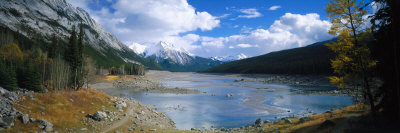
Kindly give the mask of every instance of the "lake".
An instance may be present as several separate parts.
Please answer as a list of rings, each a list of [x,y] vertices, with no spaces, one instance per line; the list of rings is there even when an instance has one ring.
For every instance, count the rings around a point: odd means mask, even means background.
[[[194,94],[168,94],[158,93],[132,92],[128,90],[122,90],[107,92],[116,95],[122,95],[134,98],[146,104],[156,107],[161,112],[165,112],[167,116],[175,122],[178,129],[203,128],[237,128],[249,124],[253,124],[257,118],[273,121],[282,117],[286,117],[290,115],[300,116],[309,115],[313,113],[322,113],[329,110],[345,107],[353,104],[352,97],[324,95],[315,95],[299,94],[293,93],[301,89],[336,89],[329,87],[303,86],[295,86],[280,84],[267,84],[256,82],[234,82],[245,77],[206,74],[192,73],[176,73],[155,71],[151,71],[145,76],[159,81],[169,87],[182,87],[199,90],[204,93]],[[227,95],[232,94],[229,98]]]

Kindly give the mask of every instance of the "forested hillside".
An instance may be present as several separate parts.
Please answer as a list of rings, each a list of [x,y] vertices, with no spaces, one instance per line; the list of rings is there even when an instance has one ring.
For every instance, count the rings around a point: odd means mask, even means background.
[[[214,67],[200,72],[213,73],[253,73],[276,74],[295,74],[324,75],[331,74],[332,70],[330,66],[330,61],[335,55],[327,46],[323,45],[330,42],[334,40],[329,40],[315,43],[305,47],[291,49],[274,52],[259,56],[241,60],[231,62],[219,65]]]

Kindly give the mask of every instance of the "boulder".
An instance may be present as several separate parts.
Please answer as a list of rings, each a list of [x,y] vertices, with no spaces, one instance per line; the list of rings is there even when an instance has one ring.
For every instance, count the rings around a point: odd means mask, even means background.
[[[293,122],[289,119],[285,118],[284,120],[285,124],[291,124]]]
[[[255,126],[258,127],[262,127],[263,126],[263,122],[261,118],[258,118],[255,122]]]
[[[127,107],[127,105],[125,101],[116,101],[115,103],[115,107],[120,111],[122,112],[124,107]]]
[[[22,122],[23,124],[27,124],[29,122],[29,118],[28,114],[22,114],[19,118]]]
[[[106,120],[104,119],[108,117],[107,116],[106,112],[100,111],[98,111],[92,115],[91,115],[90,119],[91,117],[92,119],[97,121],[101,121]]]
[[[43,130],[47,131],[48,132],[52,131],[53,129],[53,124],[45,120],[41,119],[37,121],[41,124],[42,124],[43,128]]]
[[[0,95],[2,95],[6,93],[7,91],[8,93],[8,91],[1,87],[0,88]]]
[[[233,95],[228,93],[227,95],[226,93],[226,97],[233,97]]]

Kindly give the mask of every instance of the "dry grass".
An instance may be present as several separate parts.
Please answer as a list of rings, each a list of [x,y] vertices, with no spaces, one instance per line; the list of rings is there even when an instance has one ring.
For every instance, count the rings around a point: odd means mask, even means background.
[[[107,76],[101,75],[98,75],[91,77],[90,81],[93,83],[108,82],[113,82],[119,79],[125,80],[129,80],[136,79],[136,76],[132,75],[125,75],[121,76],[117,75],[105,75]]]
[[[15,108],[26,114],[29,114],[29,117],[39,119],[44,119],[54,124],[54,129],[58,131],[62,131],[66,128],[75,128],[79,129],[85,127],[82,123],[82,120],[85,119],[86,114],[91,113],[91,114],[99,110],[108,109],[106,110],[117,111],[113,106],[114,105],[110,100],[110,96],[100,91],[93,89],[83,89],[85,90],[73,91],[52,92],[44,93],[33,93],[34,99],[32,99],[28,96],[22,98],[20,102],[14,105]],[[18,119],[16,125],[13,129],[5,131],[8,132],[14,132],[19,131],[26,132],[39,129],[37,128],[38,124],[32,124],[23,125]],[[82,113],[83,110],[86,113]]]
[[[332,113],[326,113],[318,114],[310,116],[311,120],[301,123],[299,123],[299,118],[295,118],[289,119],[293,122],[290,124],[285,124],[283,121],[275,123],[270,125],[266,124],[264,128],[267,131],[273,130],[274,131],[278,130],[283,133],[290,132],[308,133],[311,132],[326,133],[331,132],[340,128],[345,127],[346,121],[348,121],[348,118],[353,117],[357,117],[368,114],[367,107],[364,105],[352,105],[354,106],[349,106],[344,108],[332,111]],[[330,120],[332,121],[336,124],[335,127],[328,128],[321,130],[317,129],[325,120]]]

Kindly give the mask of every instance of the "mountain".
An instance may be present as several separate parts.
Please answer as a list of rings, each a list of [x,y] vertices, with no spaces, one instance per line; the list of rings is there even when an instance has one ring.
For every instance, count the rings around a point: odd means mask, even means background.
[[[196,56],[190,53],[186,50],[181,48],[178,48],[172,44],[166,42],[160,41],[159,43],[149,46],[142,45],[135,43],[130,46],[129,47],[138,54],[148,59],[150,59],[154,60],[162,66],[165,70],[174,71],[197,71],[206,69],[212,67],[221,63],[220,61],[216,61],[209,59]]]
[[[160,41],[160,42],[147,48],[145,51],[144,56],[147,57],[151,57],[155,59],[158,62],[165,60],[169,60],[171,63],[180,65],[184,66],[183,65],[191,64],[193,60],[193,55],[184,49],[178,48],[176,47],[172,44],[166,42]]]
[[[217,56],[210,58],[213,60],[224,62],[229,62],[237,60],[240,60],[248,58],[245,54],[241,53],[239,54],[238,54],[234,56]]]
[[[330,59],[333,59],[335,55],[325,44],[330,42],[335,41],[335,39],[331,40],[319,42],[303,47],[273,52],[263,55],[245,59],[230,62],[219,65],[200,72],[213,73],[252,73],[275,74],[305,74],[324,75],[331,74],[332,70],[330,64]]]
[[[53,34],[65,44],[68,40],[73,26],[78,26],[82,24],[84,28],[84,37],[86,48],[85,47],[86,53],[95,60],[98,65],[108,66],[119,65],[126,63],[132,63],[143,64],[151,68],[159,68],[156,63],[143,58],[139,56],[133,51],[122,43],[112,34],[104,30],[104,28],[93,20],[87,12],[81,8],[75,8],[64,0],[0,0],[0,26],[7,29],[24,36],[32,40],[39,40],[45,43],[50,41]]]

